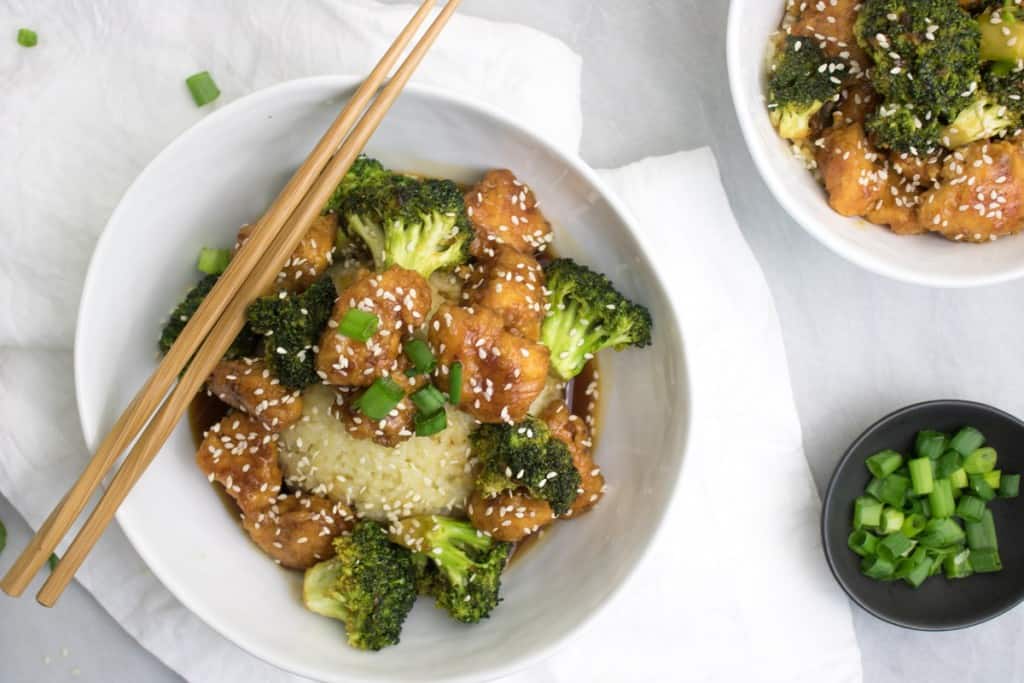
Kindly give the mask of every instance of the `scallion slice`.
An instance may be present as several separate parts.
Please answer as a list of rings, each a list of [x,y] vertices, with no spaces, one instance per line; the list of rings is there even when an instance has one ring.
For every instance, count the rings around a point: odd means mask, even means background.
[[[0,552],[2,552],[6,545],[7,532],[4,524],[0,520]]]
[[[414,417],[416,436],[431,436],[444,430],[447,426],[446,412],[443,409],[431,415],[427,416],[419,413]]]
[[[48,559],[48,565],[51,571],[52,572],[57,566],[60,560],[56,553],[52,553]]]
[[[421,415],[431,416],[444,408],[445,397],[441,392],[432,385],[428,385],[410,395],[410,398]]]
[[[901,510],[891,507],[884,507],[879,527],[879,532],[884,535],[888,535],[901,530],[904,522],[904,514]]]
[[[953,487],[957,489],[965,489],[969,484],[967,472],[961,467],[950,474],[949,479]]]
[[[965,457],[983,446],[985,442],[985,438],[981,432],[973,427],[967,426],[959,430],[950,440],[949,447],[957,451]]]
[[[903,462],[903,456],[895,451],[887,449],[870,456],[866,461],[866,466],[873,476],[883,479],[894,472],[899,469]]]
[[[924,495],[930,493],[933,489],[933,461],[926,457],[922,457],[908,461],[908,466],[914,495]]]
[[[226,270],[231,258],[231,251],[228,249],[219,249],[203,247],[200,252],[197,263],[197,269],[202,272],[209,275],[220,275]]]
[[[968,477],[970,490],[981,499],[987,502],[995,498],[995,492],[986,479],[985,474],[969,474]]]
[[[877,555],[881,558],[894,562],[900,558],[907,556],[913,549],[917,543],[913,540],[908,538],[901,533],[897,532],[887,536],[879,542],[876,548]]]
[[[37,45],[38,41],[38,36],[36,32],[27,28],[19,28],[17,35],[17,43],[23,47],[33,47]]]
[[[995,449],[990,447],[975,449],[974,451],[964,457],[963,467],[968,474],[982,474],[992,471],[995,467],[997,460],[997,453]]]
[[[875,553],[878,539],[875,535],[862,529],[853,531],[848,538],[848,545],[851,550],[862,557],[866,557]]]
[[[911,484],[910,479],[900,474],[891,474],[882,480],[879,495],[881,501],[894,507],[903,507]]]
[[[963,542],[965,537],[964,531],[957,522],[948,518],[932,519],[928,521],[923,532],[917,537],[917,541],[923,546],[931,549],[948,547]]]
[[[929,430],[918,431],[915,441],[915,453],[919,458],[926,457],[934,460],[940,457],[944,451],[948,448],[949,439],[947,435],[940,432]]]
[[[948,478],[957,470],[962,468],[963,458],[957,451],[950,449],[941,455],[937,460],[935,464],[935,478]]]
[[[986,509],[986,505],[985,501],[978,497],[973,495],[964,495],[959,500],[956,509],[956,515],[964,520],[968,522],[980,522]]]
[[[456,361],[450,366],[449,377],[449,402],[453,405],[459,405],[462,395],[463,373],[463,366],[461,362]]]
[[[984,479],[992,489],[997,490],[999,489],[1001,481],[1001,470],[996,469],[985,473],[982,475]]]
[[[221,93],[208,71],[202,71],[191,76],[186,79],[186,84],[196,105],[201,107],[217,99]]]
[[[1002,568],[1001,559],[997,550],[993,549],[975,550],[971,549],[969,557],[971,566],[974,572],[981,573],[999,572]]]
[[[969,559],[971,552],[969,549],[960,549],[958,552],[946,555],[943,562],[943,567],[946,578],[951,579],[959,579],[969,577],[973,572]]]
[[[363,394],[355,403],[357,409],[371,419],[378,420],[384,419],[397,405],[404,398],[405,394],[401,387],[390,378],[378,378]]]
[[[432,372],[436,366],[436,360],[430,348],[426,342],[420,339],[413,339],[405,344],[404,349],[405,354],[413,365],[420,373],[425,374]]]
[[[952,485],[948,479],[939,479],[934,482],[933,490],[928,496],[931,518],[947,518],[953,515],[955,508],[955,503]]]
[[[854,505],[853,525],[856,530],[863,528],[876,528],[880,525],[883,508],[882,502],[870,497],[864,496],[856,499]]]
[[[998,542],[995,530],[993,516],[991,510],[986,509],[980,521],[976,522],[965,522],[967,544],[972,551],[983,550],[998,550]]]
[[[893,561],[884,559],[878,555],[865,557],[861,563],[861,571],[870,578],[877,579],[888,579],[895,573],[895,564]]]
[[[1019,474],[1002,474],[998,494],[1001,498],[1015,498],[1019,495],[1020,481],[1021,478]]]
[[[373,313],[354,308],[350,308],[342,317],[337,328],[338,334],[363,343],[367,342],[378,330],[380,321],[379,317]]]
[[[926,528],[927,520],[922,513],[911,513],[905,516],[900,532],[909,538],[915,538]]]

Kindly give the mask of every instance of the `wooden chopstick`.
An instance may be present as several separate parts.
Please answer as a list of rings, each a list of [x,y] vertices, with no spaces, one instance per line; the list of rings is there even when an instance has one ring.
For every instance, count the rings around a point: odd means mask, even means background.
[[[178,384],[133,448],[83,527],[37,595],[37,601],[46,606],[53,606],[128,494],[186,410],[193,397],[245,324],[245,312],[248,304],[272,285],[279,271],[363,148],[458,6],[460,0],[450,0],[437,17],[329,163],[275,240],[237,296],[229,302],[218,324],[194,357]]]
[[[230,300],[250,277],[260,258],[348,134],[434,6],[437,0],[424,0],[421,6],[372,71],[259,222],[251,238],[245,243],[182,332],[157,369],[132,400],[100,445],[86,469],[47,519],[0,583],[0,589],[12,596],[20,596],[82,511],[104,475],[136,437],[162,401],[196,348],[213,328]]]

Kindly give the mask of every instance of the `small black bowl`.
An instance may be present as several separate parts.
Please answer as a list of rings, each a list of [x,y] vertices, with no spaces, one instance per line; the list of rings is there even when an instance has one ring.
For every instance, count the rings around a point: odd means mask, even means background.
[[[853,500],[862,494],[871,478],[864,461],[878,451],[890,448],[912,457],[916,432],[926,429],[953,432],[965,425],[974,426],[985,435],[987,443],[998,451],[998,468],[1008,473],[1024,473],[1024,422],[1009,414],[985,404],[956,400],[938,400],[911,405],[891,413],[868,428],[846,451],[831,479],[823,504],[822,533],[824,550],[833,575],[852,600],[874,616],[901,627],[931,631],[949,630],[973,626],[1006,612],[1024,599],[1024,497],[1008,500],[997,499],[990,505],[996,526],[1003,569],[996,573],[974,575],[965,579],[950,581],[940,575],[928,579],[916,590],[903,582],[882,582],[867,578],[860,571],[860,558],[847,547],[847,539],[852,530]]]

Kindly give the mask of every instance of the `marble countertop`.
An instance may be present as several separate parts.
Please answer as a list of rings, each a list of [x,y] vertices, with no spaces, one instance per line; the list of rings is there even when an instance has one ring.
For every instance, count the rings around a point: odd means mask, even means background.
[[[767,276],[781,319],[807,454],[820,490],[845,446],[872,420],[904,404],[935,398],[969,398],[994,404],[1016,414],[1024,414],[1024,366],[1018,365],[1018,337],[1022,331],[1016,296],[1024,296],[1024,282],[968,291],[940,291],[894,283],[842,261],[811,238],[777,204],[758,175],[744,145],[728,91],[724,42],[727,0],[465,0],[463,12],[530,25],[560,38],[583,57],[583,158],[594,167],[613,167],[647,156],[707,145],[714,149],[735,215]],[[26,600],[6,602],[0,624],[0,681],[176,681],[180,679],[135,643],[77,584],[51,613]],[[957,681],[1020,680],[1023,656],[1015,646],[1024,631],[1024,609],[963,633],[927,634],[905,631],[880,622],[855,609],[854,618],[863,654],[865,680],[875,682],[905,680]],[[7,502],[0,497],[0,516],[9,530],[8,544],[17,549],[28,541],[28,528]],[[14,560],[10,551],[0,559],[0,572]]]

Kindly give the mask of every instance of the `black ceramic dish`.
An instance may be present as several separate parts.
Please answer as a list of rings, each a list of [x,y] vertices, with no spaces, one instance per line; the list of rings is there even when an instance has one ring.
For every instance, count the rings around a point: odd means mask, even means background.
[[[954,400],[938,400],[912,405],[893,412],[871,426],[848,448],[832,477],[825,496],[822,518],[823,545],[828,563],[838,583],[857,604],[876,617],[901,627],[933,631],[957,629],[975,625],[1006,612],[1024,599],[1024,497],[1006,500],[996,499],[990,506],[994,516],[1003,568],[1002,572],[976,575],[952,582],[940,575],[929,579],[916,590],[902,582],[882,582],[867,578],[859,571],[860,558],[847,547],[847,539],[852,529],[853,499],[862,494],[871,477],[864,464],[868,456],[888,447],[912,457],[915,436],[919,430],[930,429],[951,432],[967,424],[978,428],[999,454],[998,467],[1007,473],[1024,473],[1024,422],[1000,410],[984,404]]]

